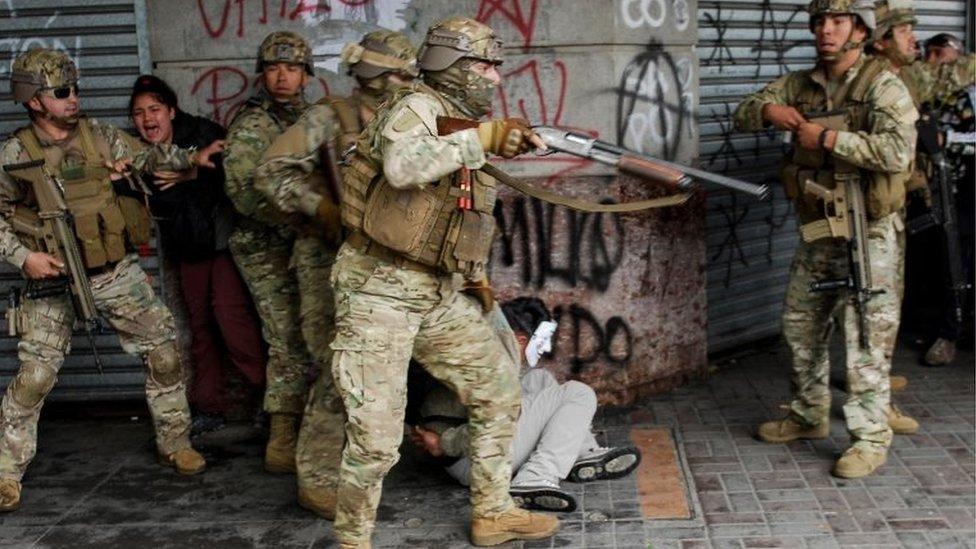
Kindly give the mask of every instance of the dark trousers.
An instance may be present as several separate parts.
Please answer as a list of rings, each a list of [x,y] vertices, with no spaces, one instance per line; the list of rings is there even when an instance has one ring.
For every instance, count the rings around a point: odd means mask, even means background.
[[[195,366],[195,380],[191,393],[191,402],[199,412],[219,414],[226,411],[225,382],[221,350],[226,349],[231,362],[256,390],[264,388],[266,357],[263,348],[259,322],[254,314],[247,289],[229,252],[223,251],[209,259],[194,262],[184,261],[179,263],[182,292],[187,309],[192,338],[191,351]]]

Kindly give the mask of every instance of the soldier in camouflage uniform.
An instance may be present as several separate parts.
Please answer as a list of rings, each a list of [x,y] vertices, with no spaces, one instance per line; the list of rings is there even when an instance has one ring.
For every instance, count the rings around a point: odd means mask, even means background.
[[[827,238],[799,243],[793,262],[784,313],[784,334],[793,354],[793,399],[787,419],[762,424],[758,436],[768,442],[786,442],[800,438],[828,437],[830,404],[828,339],[831,316],[842,309],[847,359],[848,397],[844,410],[852,445],[835,464],[834,474],[848,479],[868,475],[885,462],[892,435],[887,419],[890,362],[898,329],[905,236],[902,212],[916,136],[914,124],[919,116],[903,83],[880,61],[870,60],[861,52],[874,27],[873,3],[863,0],[814,0],[809,4],[810,28],[815,37],[819,63],[812,69],[790,73],[744,99],[735,112],[736,125],[744,131],[758,131],[770,125],[795,133],[794,146],[781,173],[788,197],[793,198],[801,226],[824,219],[823,204],[804,189],[808,179],[833,188],[837,177],[853,177],[866,183],[867,237],[873,288],[884,291],[868,299],[863,311],[869,331],[866,349],[861,349],[857,315],[849,292],[843,289],[810,293],[809,282],[849,276],[845,242]],[[847,111],[842,129],[831,129],[806,119],[804,114],[841,108]]]
[[[295,472],[294,457],[298,423],[304,406],[307,392],[307,377],[314,363],[301,334],[301,311],[297,281],[290,263],[296,236],[294,219],[284,214],[254,187],[253,177],[261,157],[277,136],[300,117],[308,107],[303,98],[303,90],[313,73],[311,49],[303,38],[294,33],[282,31],[269,34],[259,46],[256,71],[260,74],[261,84],[255,96],[246,102],[230,124],[224,161],[226,192],[241,217],[229,241],[231,252],[252,294],[269,348],[264,408],[270,415],[270,432],[263,465],[267,471],[277,473]]]
[[[60,51],[35,48],[19,56],[11,66],[11,89],[14,101],[25,105],[32,122],[14,133],[0,147],[0,164],[5,166],[36,160],[45,161],[45,168],[62,183],[66,205],[71,212],[83,262],[88,271],[97,311],[118,333],[124,351],[142,356],[147,366],[146,387],[148,406],[154,423],[159,461],[183,474],[197,474],[205,468],[204,458],[191,447],[189,436],[190,415],[175,337],[174,320],[169,310],[155,294],[135,254],[138,246],[148,243],[150,222],[140,193],[124,194],[112,184],[125,164],[142,173],[164,165],[169,169],[184,170],[196,165],[212,167],[208,156],[219,149],[219,144],[194,153],[163,144],[144,149],[138,141],[113,126],[83,117],[80,111],[77,68],[68,56]],[[36,452],[37,424],[44,398],[53,387],[69,347],[76,313],[70,297],[63,294],[26,300],[13,320],[22,330],[18,349],[19,369],[7,388],[0,408],[0,511],[11,511],[19,507],[23,472]],[[36,204],[30,182],[19,178],[18,171],[0,171],[0,256],[19,269],[30,282],[64,276],[64,265],[52,256],[39,250],[30,235],[18,234],[13,227],[37,222]]]
[[[332,276],[336,297],[336,331],[332,372],[348,416],[338,491],[335,530],[342,547],[369,547],[384,476],[398,458],[398,447],[402,441],[408,361],[413,356],[453,391],[470,410],[472,543],[491,546],[512,539],[535,539],[550,536],[558,527],[557,519],[517,509],[508,493],[511,470],[509,451],[519,399],[518,381],[481,310],[492,308],[492,295],[484,274],[494,228],[495,181],[476,171],[486,162],[486,152],[512,157],[542,143],[521,120],[504,119],[476,122],[489,111],[492,96],[501,79],[495,66],[500,62],[500,44],[489,27],[459,16],[430,27],[417,61],[427,85],[416,84],[395,94],[361,135],[344,174],[341,210],[343,224],[352,232],[338,252]],[[459,291],[453,275],[463,277],[475,299]]]
[[[282,134],[268,149],[255,177],[255,186],[284,213],[302,215],[305,220],[307,235],[296,240],[292,262],[296,270],[301,298],[302,331],[313,357],[322,368],[311,390],[302,420],[296,450],[296,465],[299,504],[327,519],[334,518],[340,459],[344,441],[342,403],[335,389],[330,367],[332,354],[329,346],[333,333],[334,297],[329,279],[341,233],[338,204],[338,155],[354,144],[365,124],[371,121],[380,103],[417,76],[416,50],[404,35],[390,30],[379,30],[367,34],[359,44],[347,44],[342,57],[359,86],[349,98],[327,97],[310,108],[301,119]]]

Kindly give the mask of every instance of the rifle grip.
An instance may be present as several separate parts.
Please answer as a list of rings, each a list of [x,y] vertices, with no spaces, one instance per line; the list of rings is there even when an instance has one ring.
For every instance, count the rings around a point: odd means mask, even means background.
[[[479,122],[465,119],[441,116],[437,116],[436,121],[438,135],[441,136],[449,135],[466,129],[475,129],[479,127]]]
[[[655,183],[663,185],[675,189],[684,189],[688,187],[691,182],[690,178],[680,171],[663,165],[653,163],[641,158],[628,155],[622,155],[619,160],[617,166],[619,170],[630,175],[640,177]]]

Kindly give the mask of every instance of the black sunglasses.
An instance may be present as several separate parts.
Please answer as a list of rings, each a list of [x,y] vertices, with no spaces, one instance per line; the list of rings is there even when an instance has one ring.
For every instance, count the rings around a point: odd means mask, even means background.
[[[52,96],[57,99],[66,99],[73,93],[77,97],[80,89],[78,83],[52,88],[47,88],[40,90],[44,93]]]

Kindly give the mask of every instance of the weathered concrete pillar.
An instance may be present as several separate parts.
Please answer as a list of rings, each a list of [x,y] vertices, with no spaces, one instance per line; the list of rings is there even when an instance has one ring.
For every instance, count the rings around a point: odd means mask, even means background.
[[[349,91],[353,81],[338,73],[338,54],[345,42],[358,40],[361,34],[380,26],[404,31],[418,44],[430,23],[453,14],[469,14],[495,27],[506,42],[506,63],[500,68],[505,80],[492,105],[496,116],[522,116],[535,123],[568,126],[637,151],[687,163],[697,156],[698,67],[694,49],[696,34],[696,0],[468,0],[459,1],[411,0],[305,2],[291,1],[181,0],[149,3],[150,42],[157,73],[175,86],[185,110],[227,123],[254,86],[254,54],[261,39],[272,30],[289,29],[304,34],[314,47],[319,77],[310,89],[310,97]],[[542,364],[562,378],[578,378],[595,386],[603,403],[624,404],[643,392],[663,390],[703,373],[706,363],[703,201],[698,197],[683,206],[625,215],[585,214],[529,199],[505,188],[497,211],[501,232],[493,250],[491,280],[501,300],[529,294],[543,298],[560,322],[554,355]],[[639,180],[619,178],[605,167],[560,154],[498,163],[505,170],[566,194],[593,199],[632,200],[662,193]]]

